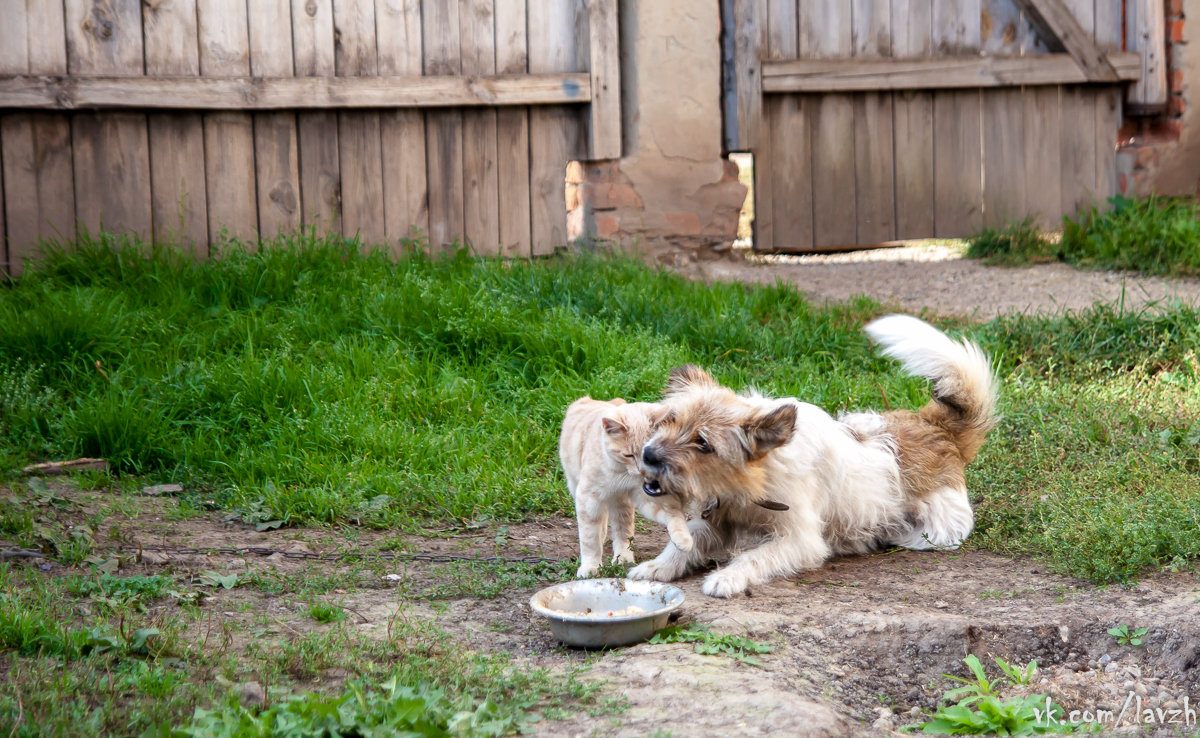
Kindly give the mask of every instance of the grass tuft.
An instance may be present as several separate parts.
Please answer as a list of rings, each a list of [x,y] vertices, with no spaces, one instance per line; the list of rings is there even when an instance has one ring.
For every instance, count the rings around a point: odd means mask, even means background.
[[[1110,198],[1106,208],[1093,207],[1081,212],[1077,218],[1064,217],[1062,239],[1055,242],[1037,227],[1032,217],[1000,229],[988,228],[968,239],[967,257],[985,260],[989,264],[1012,266],[1061,261],[1085,268],[1134,271],[1151,275],[1200,276],[1200,208],[1194,199],[1151,197],[1142,200],[1118,195]]]
[[[1031,216],[1026,219],[1003,228],[986,228],[968,240],[967,257],[984,260],[988,264],[1008,266],[1050,262],[1061,258],[1057,245],[1048,238],[1035,223]]]

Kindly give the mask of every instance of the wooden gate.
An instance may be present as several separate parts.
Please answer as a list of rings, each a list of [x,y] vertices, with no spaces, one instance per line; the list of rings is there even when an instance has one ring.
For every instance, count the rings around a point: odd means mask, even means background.
[[[616,0],[406,0],[0,0],[0,228],[6,248],[0,256],[10,273],[19,273],[22,258],[34,254],[39,239],[71,238],[78,228],[130,232],[161,242],[189,244],[202,257],[225,234],[250,241],[304,225],[377,243],[427,233],[435,250],[462,238],[481,254],[540,255],[566,244],[564,174],[570,158],[618,158],[621,140]]]
[[[1115,149],[1121,118],[1121,82],[1142,77],[1141,55],[1121,52],[1122,0],[731,0],[734,31],[727,41],[727,147],[755,153],[756,248],[774,251],[805,251],[928,237],[962,237],[1032,215],[1048,225],[1116,192]]]

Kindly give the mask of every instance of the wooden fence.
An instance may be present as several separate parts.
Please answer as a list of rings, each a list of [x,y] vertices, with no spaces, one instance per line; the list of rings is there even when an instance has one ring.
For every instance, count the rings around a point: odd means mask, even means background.
[[[1032,215],[1048,225],[1116,192],[1115,149],[1121,118],[1121,83],[1143,79],[1142,54],[1122,51],[1122,0],[729,0],[737,26],[728,40],[727,147],[755,152],[756,248],[778,251],[829,249],[912,238],[965,236]]]
[[[136,233],[146,239],[186,244],[202,257],[226,235],[251,241],[302,226],[388,244],[420,232],[436,250],[461,238],[484,254],[531,255],[547,253],[566,243],[564,173],[569,159],[619,157],[621,136],[616,0],[205,0],[0,0],[0,229],[6,245],[0,259],[13,275],[41,239],[72,238],[79,228]]]

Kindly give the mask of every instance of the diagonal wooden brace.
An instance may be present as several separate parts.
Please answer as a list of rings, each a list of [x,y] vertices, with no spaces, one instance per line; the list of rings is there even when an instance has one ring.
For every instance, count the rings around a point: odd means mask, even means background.
[[[1098,48],[1062,0],[1016,0],[1029,13],[1032,21],[1042,27],[1061,43],[1065,49],[1085,73],[1089,81],[1098,82],[1119,82],[1120,78],[1104,51]]]

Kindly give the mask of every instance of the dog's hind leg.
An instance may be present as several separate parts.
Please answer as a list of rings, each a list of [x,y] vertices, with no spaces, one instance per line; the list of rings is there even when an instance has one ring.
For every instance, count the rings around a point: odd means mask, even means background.
[[[821,534],[820,521],[814,518],[810,520],[801,519],[789,526],[783,534],[734,557],[728,565],[707,575],[701,589],[704,594],[716,597],[726,598],[744,591],[750,586],[765,583],[775,579],[791,576],[802,570],[820,567],[831,554],[831,549]]]
[[[632,579],[651,580],[667,582],[676,580],[686,574],[691,568],[700,566],[712,558],[720,556],[726,546],[723,538],[704,520],[689,521],[688,528],[693,544],[690,551],[681,550],[673,541],[668,543],[662,552],[654,559],[642,563],[630,570],[627,576]]]
[[[915,550],[957,549],[973,530],[973,513],[966,490],[946,487],[916,502],[915,522],[911,528],[889,542],[895,545]]]

